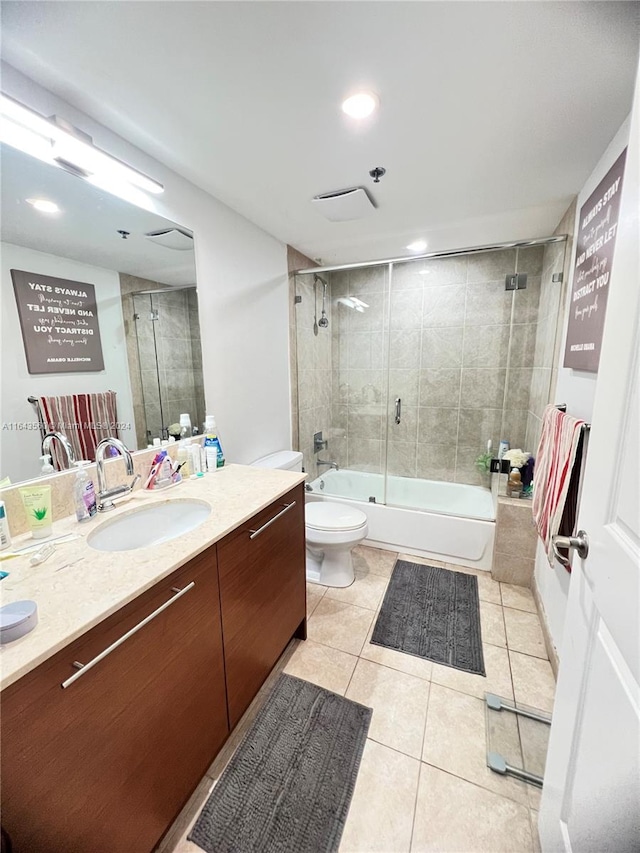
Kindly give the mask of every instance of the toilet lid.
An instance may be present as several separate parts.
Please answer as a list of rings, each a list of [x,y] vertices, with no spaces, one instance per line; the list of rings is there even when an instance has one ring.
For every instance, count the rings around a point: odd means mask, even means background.
[[[352,508],[345,504],[320,501],[314,501],[306,504],[305,509],[305,522],[307,526],[321,530],[352,530],[363,526],[367,521],[367,514],[356,508]]]

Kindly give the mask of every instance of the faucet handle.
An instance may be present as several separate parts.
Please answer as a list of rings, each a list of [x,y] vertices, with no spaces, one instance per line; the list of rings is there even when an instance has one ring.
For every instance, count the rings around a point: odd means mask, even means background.
[[[132,492],[135,486],[141,478],[141,474],[136,474],[131,482],[129,486],[129,490]]]

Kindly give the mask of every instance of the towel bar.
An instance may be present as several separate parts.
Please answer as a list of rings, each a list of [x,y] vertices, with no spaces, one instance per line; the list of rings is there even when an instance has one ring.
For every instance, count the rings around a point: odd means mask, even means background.
[[[567,404],[555,404],[556,408],[565,413],[567,409]],[[590,430],[591,423],[584,423],[581,427],[582,432]]]

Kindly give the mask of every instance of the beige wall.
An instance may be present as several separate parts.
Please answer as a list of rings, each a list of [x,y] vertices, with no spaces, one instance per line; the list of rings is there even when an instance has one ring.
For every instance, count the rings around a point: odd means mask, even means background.
[[[569,236],[566,243],[550,244],[544,248],[539,308],[525,444],[527,450],[535,456],[539,441],[544,407],[551,402],[564,402],[554,400],[557,377],[557,367],[560,357],[564,326],[564,313],[566,309],[566,294],[571,272],[571,261],[576,204],[574,200],[553,233],[557,235],[565,234]],[[562,272],[562,282],[552,282],[552,275]]]

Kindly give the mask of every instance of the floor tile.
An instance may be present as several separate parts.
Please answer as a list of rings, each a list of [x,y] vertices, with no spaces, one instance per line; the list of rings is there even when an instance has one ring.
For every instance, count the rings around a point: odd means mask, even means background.
[[[506,639],[502,606],[481,600],[480,603],[480,614],[482,638],[483,643],[487,643],[505,648],[507,644]]]
[[[541,800],[542,790],[536,786],[528,785],[529,801],[530,808],[537,810],[539,810]]]
[[[422,756],[423,761],[528,806],[529,802],[526,784],[518,780],[498,774],[490,770],[487,765],[486,709],[483,700],[433,684],[431,688]],[[512,749],[506,744],[508,752],[519,751],[517,722],[513,718],[511,728]]]
[[[423,763],[421,770],[411,850],[435,853],[533,853],[529,809],[520,804]]]
[[[534,853],[541,853],[541,849],[538,831],[538,811],[532,808],[530,812],[531,825],[531,829],[533,841],[533,849]]]
[[[340,853],[372,853],[376,851],[391,853],[409,851],[420,765],[419,761],[368,739],[365,746],[353,796],[339,849]]]
[[[320,597],[324,596],[327,589],[325,586],[307,581],[306,584],[307,595],[312,594]]]
[[[508,648],[517,651],[545,659],[548,657],[539,618],[537,614],[505,607],[504,612]]]
[[[379,575],[368,573],[356,572],[354,582],[351,586],[343,588],[329,587],[325,593],[325,597],[366,608],[375,611],[381,603],[388,584],[388,579]]]
[[[360,656],[365,659],[426,680],[430,680],[433,665],[431,661],[416,656],[370,643],[378,614],[377,613],[368,634]]]
[[[324,594],[324,592],[319,593],[312,589],[308,588],[312,585],[308,585],[307,592],[307,619],[311,616]]]
[[[323,597],[307,624],[308,639],[340,650],[357,656],[361,650],[372,622],[375,615],[373,611]]]
[[[433,664],[431,678],[432,682],[484,699],[485,692],[491,692],[503,697],[513,699],[513,692],[508,653],[506,649],[483,643],[483,651],[486,673],[486,677],[469,673],[439,664]]]
[[[346,693],[346,697],[372,708],[373,714],[369,731],[369,738],[413,757],[420,758],[426,717],[430,683],[426,681],[369,661],[360,659],[358,663]]]
[[[515,697],[515,701],[552,713],[555,690],[555,682],[550,662],[535,657],[513,651],[509,651]]]
[[[530,612],[537,613],[537,609],[535,603],[531,590],[525,587],[504,583],[500,583],[503,606]]]
[[[390,577],[398,555],[396,551],[390,551],[364,546],[357,546],[352,552],[355,571],[366,572],[388,578]]]
[[[311,640],[307,640],[300,643],[284,669],[284,673],[306,680],[333,692],[344,695],[358,660],[356,656],[349,654]]]

